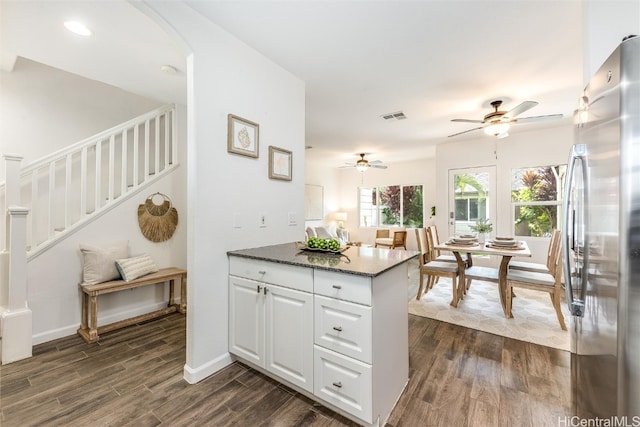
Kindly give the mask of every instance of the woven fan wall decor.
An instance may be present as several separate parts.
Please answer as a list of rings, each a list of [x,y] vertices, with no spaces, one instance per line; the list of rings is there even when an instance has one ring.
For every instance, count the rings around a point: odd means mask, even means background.
[[[148,240],[155,242],[160,242],[165,241],[171,238],[175,231],[178,223],[178,212],[172,205],[170,198],[167,195],[157,192],[148,197],[144,203],[138,206],[138,221],[141,232]],[[162,199],[161,203],[157,204],[155,200]]]

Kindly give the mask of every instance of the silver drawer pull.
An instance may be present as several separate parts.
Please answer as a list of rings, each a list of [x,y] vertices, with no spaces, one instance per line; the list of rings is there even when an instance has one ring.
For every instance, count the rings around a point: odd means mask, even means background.
[[[262,289],[263,288],[259,285],[257,285],[257,293],[260,293]]]
[[[266,295],[268,291],[268,289],[265,285],[264,290],[264,295]]]
[[[339,289],[338,290],[342,289],[342,286],[340,285],[333,285],[331,286],[335,289]]]
[[[336,388],[340,388],[342,387],[342,383],[340,382],[333,382],[333,384],[332,382],[333,386],[338,387]]]
[[[334,326],[333,329],[337,331],[342,332],[342,330],[343,330],[341,326]]]
[[[261,270],[257,272],[259,273],[258,274],[262,275],[266,274],[266,271],[262,270]]]

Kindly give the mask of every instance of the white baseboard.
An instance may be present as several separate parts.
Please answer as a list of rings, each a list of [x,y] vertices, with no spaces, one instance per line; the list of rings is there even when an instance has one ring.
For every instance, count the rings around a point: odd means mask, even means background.
[[[234,362],[230,354],[228,352],[196,368],[193,368],[185,364],[183,371],[183,376],[186,381],[191,384],[195,384],[200,381],[206,378],[227,366]]]
[[[165,308],[168,302],[164,301],[139,307],[124,311],[120,311],[101,316],[98,317],[98,326],[105,325],[122,320]],[[67,337],[76,334],[79,327],[80,327],[80,322],[57,329],[46,331],[32,336],[33,345],[40,344],[57,339]]]

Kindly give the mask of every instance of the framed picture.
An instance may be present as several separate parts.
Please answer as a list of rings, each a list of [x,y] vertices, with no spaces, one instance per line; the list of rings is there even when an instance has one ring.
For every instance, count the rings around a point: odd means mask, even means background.
[[[256,158],[259,158],[259,125],[255,123],[232,114],[228,114],[228,152]]]
[[[290,181],[292,180],[292,152],[287,150],[272,146],[269,146],[269,178],[274,179]]]
[[[305,220],[323,220],[323,186],[318,185],[305,184]]]

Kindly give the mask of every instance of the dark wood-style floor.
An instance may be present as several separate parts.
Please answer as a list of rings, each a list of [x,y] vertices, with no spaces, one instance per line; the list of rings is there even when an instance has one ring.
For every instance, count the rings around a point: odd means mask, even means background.
[[[86,344],[76,335],[36,346],[32,358],[0,367],[0,426],[89,426],[108,425],[153,426],[157,425],[180,426],[304,426],[311,425],[326,426],[355,425],[349,421],[242,364],[235,363],[195,385],[189,385],[182,377],[185,355],[185,316],[174,314],[164,318],[103,335],[99,344]],[[570,410],[569,394],[570,380],[569,353],[415,316],[409,316],[410,360],[410,382],[388,421],[387,426],[558,426],[558,417],[564,417]]]

